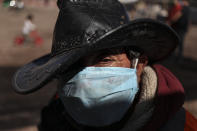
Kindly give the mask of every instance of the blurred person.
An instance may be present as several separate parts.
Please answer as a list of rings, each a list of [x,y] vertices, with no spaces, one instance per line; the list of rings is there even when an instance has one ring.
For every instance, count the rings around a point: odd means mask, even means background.
[[[181,16],[182,14],[181,13],[182,7],[180,3],[179,4],[178,0],[170,0],[169,5],[168,13],[167,24],[173,27],[174,26],[176,26],[173,24],[177,24],[176,23]]]
[[[24,20],[24,25],[22,31],[23,35],[25,39],[26,42],[28,39],[30,39],[30,34],[34,31],[36,30],[36,26],[33,21],[34,20],[34,16],[32,14],[28,14],[26,17],[25,22]]]
[[[60,10],[55,27],[53,37],[53,43],[51,53],[37,59],[24,66],[17,71],[13,78],[13,87],[16,92],[24,94],[31,93],[41,88],[50,81],[56,78],[58,82],[57,92],[48,105],[43,108],[41,115],[41,122],[39,126],[39,131],[134,131],[138,130],[147,131],[164,131],[177,130],[192,131],[197,130],[197,120],[185,109],[182,106],[184,102],[184,90],[181,84],[173,74],[169,70],[162,66],[155,63],[166,58],[175,49],[179,42],[178,35],[166,25],[157,21],[149,19],[141,19],[130,21],[122,5],[116,0],[94,1],[95,2],[64,0],[58,0],[57,4]]]
[[[34,16],[32,14],[28,14],[26,17],[22,30],[22,37],[21,35],[16,37],[14,40],[14,43],[17,45],[21,45],[26,44],[33,43],[37,46],[38,46],[42,45],[43,41],[42,37],[39,35],[36,29],[36,25],[34,23]]]
[[[33,35],[36,30],[36,26],[33,22],[33,18],[34,19],[32,14],[28,14],[25,19],[22,29],[22,35],[16,36],[15,40],[14,38],[14,43],[17,45],[21,45],[26,44],[32,42],[33,42],[32,33]]]
[[[189,0],[182,0],[182,5],[177,1],[179,0],[174,0],[172,4],[172,8],[171,9],[170,7],[169,14],[167,22],[178,34],[180,38],[181,41],[179,46],[178,49],[178,59],[180,63],[183,59],[184,45],[184,39],[186,34],[188,30],[189,22],[189,16],[190,12],[189,5]]]
[[[41,36],[40,37],[36,29],[36,25],[34,23],[34,16],[32,14],[28,14],[24,22],[24,25],[22,31],[24,40],[23,43],[28,43],[32,42],[36,45],[41,45],[43,42],[43,40]]]

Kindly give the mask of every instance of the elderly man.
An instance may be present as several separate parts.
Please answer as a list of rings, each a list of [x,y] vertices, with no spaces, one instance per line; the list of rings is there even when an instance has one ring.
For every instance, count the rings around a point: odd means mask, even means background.
[[[41,122],[39,126],[40,131],[109,131],[124,131],[149,130],[153,131],[174,130],[196,130],[195,122],[195,118],[186,111],[182,106],[184,102],[184,89],[180,83],[173,74],[164,67],[160,65],[154,65],[154,63],[167,57],[175,48],[179,41],[178,37],[174,31],[166,25],[150,19],[141,19],[129,22],[123,6],[116,0],[98,0],[94,1],[84,0],[59,0],[58,5],[60,11],[55,28],[53,40],[52,52],[24,66],[15,73],[13,80],[13,87],[16,92],[24,94],[30,93],[37,90],[54,78],[57,78],[59,82],[56,95],[47,106],[43,109],[41,117]]]

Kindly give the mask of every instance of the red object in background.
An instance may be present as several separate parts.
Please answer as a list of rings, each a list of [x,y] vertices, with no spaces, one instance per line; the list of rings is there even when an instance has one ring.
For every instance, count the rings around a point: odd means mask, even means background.
[[[36,37],[36,39],[34,41],[35,45],[39,46],[40,45],[43,43],[43,39],[40,37]]]
[[[197,131],[197,125],[196,122],[197,124],[197,119],[193,116],[192,115],[192,114],[187,111],[186,112],[186,121],[184,131]]]
[[[18,36],[14,39],[14,43],[17,45],[22,45],[24,42],[24,37],[22,36]]]
[[[29,36],[29,37],[36,46],[39,46],[43,44],[43,40],[42,37],[40,37],[36,31],[32,31]],[[23,45],[25,41],[25,38],[22,36],[18,36],[14,39],[14,43],[17,45]]]
[[[167,19],[170,21],[175,15],[176,13],[182,10],[182,7],[179,3],[175,5],[169,10],[168,14],[169,12],[169,15]]]
[[[31,38],[33,38],[35,45],[39,46],[39,45],[43,44],[43,39],[38,35],[37,31],[32,31],[30,35]]]

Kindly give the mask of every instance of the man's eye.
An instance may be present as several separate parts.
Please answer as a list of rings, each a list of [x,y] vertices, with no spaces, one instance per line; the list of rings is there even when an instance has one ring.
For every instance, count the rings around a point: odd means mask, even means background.
[[[102,62],[106,62],[113,61],[113,59],[105,58],[100,61]]]

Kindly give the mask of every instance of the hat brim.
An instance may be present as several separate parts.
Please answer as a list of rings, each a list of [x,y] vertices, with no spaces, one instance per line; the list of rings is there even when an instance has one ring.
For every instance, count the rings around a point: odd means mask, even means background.
[[[160,22],[154,20],[148,19],[138,19],[133,21],[126,25],[121,26],[107,33],[98,39],[92,44],[87,44],[82,47],[73,49],[56,56],[51,56],[51,54],[46,55],[33,61],[19,69],[14,75],[12,84],[15,91],[22,94],[27,94],[35,91],[42,87],[52,79],[53,79],[55,74],[62,69],[66,70],[81,58],[91,52],[94,52],[98,50],[110,48],[115,47],[129,46],[133,46],[138,48],[144,52],[148,57],[150,62],[155,62],[165,58],[174,50],[179,43],[179,39],[176,33],[168,26]]]

